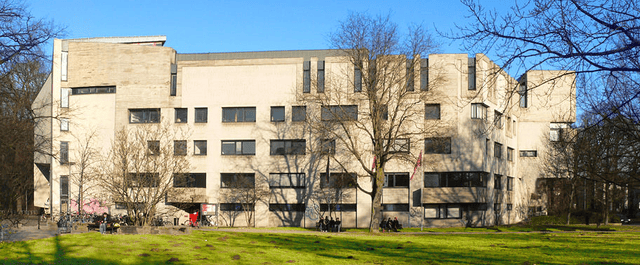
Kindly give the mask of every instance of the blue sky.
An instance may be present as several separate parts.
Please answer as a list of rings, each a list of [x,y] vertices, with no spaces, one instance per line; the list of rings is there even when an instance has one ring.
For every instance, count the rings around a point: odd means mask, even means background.
[[[171,47],[182,53],[320,49],[330,48],[327,35],[335,30],[340,20],[344,20],[348,16],[349,11],[368,12],[373,15],[390,13],[393,21],[403,30],[411,23],[422,24],[431,30],[432,34],[442,42],[442,53],[465,53],[474,51],[464,51],[460,45],[438,37],[433,27],[446,31],[453,29],[454,23],[465,24],[467,11],[459,1],[420,1],[416,0],[396,1],[235,1],[167,1],[163,0],[151,1],[146,0],[140,1],[111,0],[107,1],[79,0],[26,0],[34,17],[53,19],[58,24],[67,27],[66,38],[163,35],[167,36],[166,46]],[[487,4],[507,10],[508,5],[502,5],[497,1],[482,1]]]

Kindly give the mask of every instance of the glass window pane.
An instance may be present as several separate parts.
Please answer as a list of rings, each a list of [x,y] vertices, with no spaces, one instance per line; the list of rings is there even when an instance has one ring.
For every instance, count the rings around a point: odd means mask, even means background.
[[[256,112],[255,108],[245,108],[245,110],[244,117],[245,117],[244,121],[247,122],[255,122],[256,120]]]
[[[236,120],[236,109],[234,108],[223,108],[222,113],[223,111],[223,122],[235,122]]]
[[[244,141],[243,140],[242,145],[243,154],[248,155],[254,155],[255,153],[255,141]]]
[[[439,209],[438,205],[429,205],[425,206],[425,218],[431,219],[435,219],[439,218]]]
[[[223,141],[222,144],[222,155],[234,155],[236,154],[235,149],[235,142],[231,141]]]
[[[285,108],[283,107],[271,107],[271,121],[274,122],[281,122],[285,121]]]

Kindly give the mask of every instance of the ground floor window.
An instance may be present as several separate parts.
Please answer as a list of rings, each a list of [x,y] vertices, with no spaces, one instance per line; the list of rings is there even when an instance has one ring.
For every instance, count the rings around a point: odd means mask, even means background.
[[[424,211],[425,219],[460,219],[462,216],[462,208],[460,204],[428,204],[424,206]]]
[[[409,204],[382,204],[382,211],[387,211],[404,212],[408,212],[409,210]]]
[[[231,203],[221,203],[220,206],[220,210],[223,211],[246,211],[244,210],[250,211],[254,211],[254,204]]]
[[[270,204],[269,207],[269,211],[292,212],[304,212],[305,210],[305,204]]]
[[[357,209],[357,204],[320,204],[320,211],[323,212],[329,212],[327,211],[336,212],[355,212]]]

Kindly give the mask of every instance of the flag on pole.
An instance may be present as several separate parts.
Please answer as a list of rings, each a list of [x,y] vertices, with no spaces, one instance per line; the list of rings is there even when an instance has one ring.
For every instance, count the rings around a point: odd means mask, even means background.
[[[414,168],[413,174],[411,175],[410,180],[412,180],[418,168],[420,167],[422,158],[422,150],[419,155],[418,159]]]
[[[374,157],[372,165],[372,169],[370,170],[374,170],[376,166],[376,157],[374,154]]]

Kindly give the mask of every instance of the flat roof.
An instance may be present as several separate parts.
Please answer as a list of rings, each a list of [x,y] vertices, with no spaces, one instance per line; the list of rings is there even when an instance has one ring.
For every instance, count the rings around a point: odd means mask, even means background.
[[[68,39],[65,40],[70,41],[91,42],[112,43],[128,44],[143,43],[161,43],[162,47],[166,41],[166,36],[162,35],[158,35],[156,36],[142,36],[120,37],[102,37],[88,38]]]

